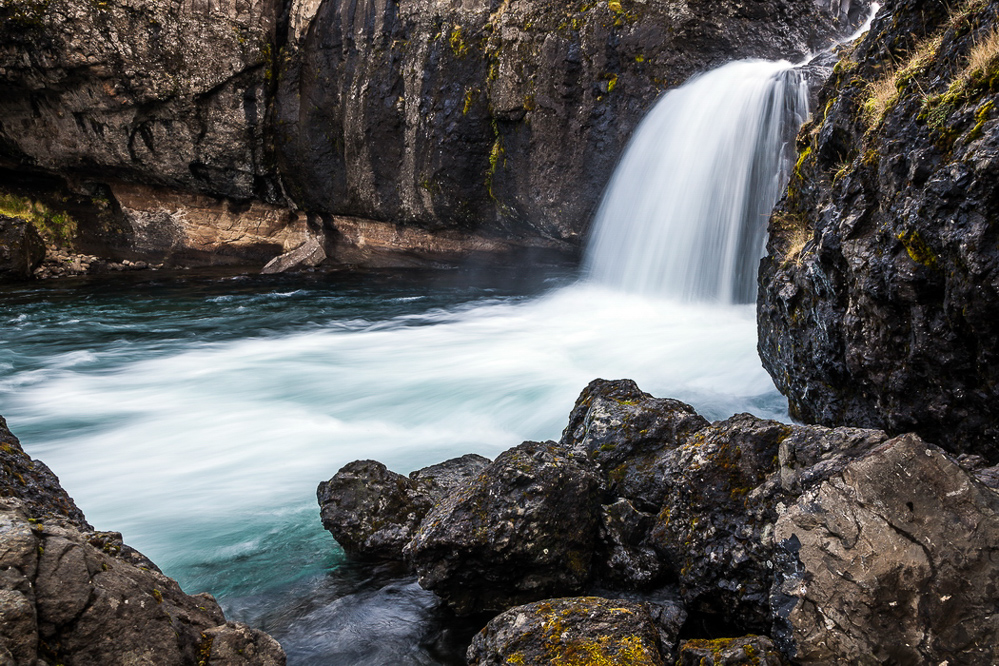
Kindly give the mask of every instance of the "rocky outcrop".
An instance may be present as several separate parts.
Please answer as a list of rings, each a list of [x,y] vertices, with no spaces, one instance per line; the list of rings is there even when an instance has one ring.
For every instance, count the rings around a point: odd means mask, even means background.
[[[278,164],[291,197],[311,212],[391,221],[433,229],[486,230],[506,238],[539,237],[562,240],[578,246],[600,195],[631,132],[662,91],[702,70],[739,57],[794,57],[828,44],[832,34],[846,34],[862,19],[867,3],[733,2],[726,0],[693,3],[671,0],[575,3],[511,0],[445,5],[425,0],[345,2],[310,0],[292,3],[293,30],[282,56],[276,103]]]
[[[707,639],[697,639],[686,641],[681,644],[677,666],[786,666],[787,662],[767,636],[749,636],[737,638]]]
[[[414,536],[425,516],[447,493],[480,474],[491,461],[480,456],[469,454],[412,472],[409,478],[393,472],[377,461],[355,461],[343,467],[330,480],[319,485],[317,492],[323,526],[332,534],[348,555],[359,558],[402,560],[404,548]]]
[[[31,279],[34,271],[41,263],[45,256],[45,245],[37,231],[25,220],[0,214],[0,282]]]
[[[629,381],[596,381],[581,393],[560,444],[527,442],[502,454],[478,475],[466,476],[442,492],[406,547],[423,584],[460,613],[506,610],[476,638],[468,658],[475,663],[560,663],[555,656],[587,652],[581,645],[592,639],[621,657],[624,641],[606,627],[638,618],[610,618],[625,604],[587,599],[545,600],[553,590],[628,599],[644,608],[659,632],[659,657],[670,663],[849,663],[993,663],[998,630],[995,594],[999,569],[993,558],[999,495],[992,487],[998,474],[979,456],[964,455],[958,460],[913,434],[892,438],[880,430],[789,425],[741,414],[710,425],[682,402],[653,398]],[[368,506],[388,506],[414,489],[417,480],[394,475],[384,491],[374,482]],[[396,520],[412,534],[412,515],[398,510]],[[572,616],[572,625],[553,630],[560,620]],[[640,477],[640,483],[623,483],[625,476]]]
[[[216,601],[208,594],[189,596],[141,554],[122,543],[120,533],[95,532],[46,466],[28,457],[0,417],[0,662],[13,664],[64,663],[78,666],[132,663],[282,666],[286,661],[280,645],[266,634],[237,623],[227,623]]]
[[[644,605],[617,599],[613,600],[595,597],[577,597],[547,600],[509,609],[492,620],[474,638],[467,654],[469,666],[500,666],[508,664],[522,664],[526,666],[547,666],[551,664],[626,664],[630,666],[665,666],[669,662],[665,659],[657,625]]]
[[[994,406],[999,395],[999,324],[993,314],[999,298],[999,259],[995,225],[999,188],[999,107],[999,49],[994,26],[999,18],[999,3],[893,0],[886,7],[866,38],[845,52],[821,93],[819,110],[799,134],[799,159],[785,197],[771,218],[768,253],[761,266],[758,311],[761,357],[780,390],[788,396],[793,416],[807,422],[881,428],[893,434],[912,431],[953,451],[979,453],[995,464],[999,459],[999,423]]]
[[[552,442],[526,442],[503,453],[480,474],[444,496],[426,516],[406,550],[418,574],[421,586],[438,594],[459,614],[501,610],[518,604],[555,595],[578,593],[590,581],[600,508],[599,480],[593,471]]]

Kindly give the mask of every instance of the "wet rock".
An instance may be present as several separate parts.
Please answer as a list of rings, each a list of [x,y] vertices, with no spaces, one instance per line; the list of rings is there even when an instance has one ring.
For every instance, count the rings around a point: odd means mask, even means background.
[[[93,532],[84,516],[45,465],[27,456],[0,416],[0,594],[0,664],[62,663],[95,666],[112,663],[205,664],[255,664],[281,666],[286,662],[280,646],[267,635],[240,624],[227,624],[219,606],[210,595],[185,595],[175,581],[163,575],[148,559],[123,543],[118,532]],[[229,651],[203,652],[206,631],[218,636]],[[238,661],[230,655],[238,652],[255,655],[252,661]]]
[[[685,641],[680,646],[677,666],[785,666],[789,663],[776,648],[771,640],[765,636],[750,635],[738,638],[706,639],[697,639]]]
[[[857,47],[847,49],[820,94],[819,112],[798,137],[799,159],[785,196],[771,217],[767,256],[761,265],[758,313],[761,359],[780,390],[788,397],[792,415],[805,422],[878,428],[895,435],[911,431],[952,451],[982,454],[993,465],[999,460],[999,324],[994,314],[999,298],[999,253],[996,242],[995,211],[999,193],[999,114],[996,60],[982,50],[999,17],[999,2],[950,3],[939,0],[898,0],[890,4]],[[875,84],[884,84],[892,94],[874,95]],[[982,60],[977,69],[967,63],[974,52]]]
[[[0,214],[0,281],[15,281],[31,279],[34,271],[41,263],[45,256],[45,247],[44,242],[34,227],[25,220]]]
[[[347,553],[352,557],[403,560],[403,548],[412,538],[427,512],[449,492],[478,475],[491,461],[481,456],[469,454],[410,473],[409,478],[390,471],[381,463],[374,461],[355,461],[345,466],[330,480],[319,485],[317,492],[323,526],[331,532]]]
[[[50,517],[62,518],[85,530],[93,529],[87,522],[83,513],[68,494],[61,486],[55,474],[41,461],[34,460],[23,451],[19,441],[9,429],[5,419],[0,415],[0,497],[16,498],[22,502],[22,508],[31,519],[46,519]]]
[[[889,440],[864,457],[848,464],[842,472],[802,495],[777,521],[775,536],[780,548],[772,605],[775,613],[775,638],[796,663],[843,662],[985,664],[999,659],[999,628],[995,595],[999,579],[999,568],[995,561],[995,544],[999,542],[999,494],[983,485],[940,449],[912,434]]]
[[[602,547],[596,563],[596,574],[603,585],[624,589],[648,589],[653,587],[669,573],[668,567],[655,548],[651,538],[651,533],[656,521],[655,514],[638,511],[629,500],[620,497],[615,503],[602,506],[599,536]]]
[[[459,615],[488,610],[501,610],[523,602],[579,591],[590,579],[600,512],[599,478],[586,462],[576,459],[553,442],[526,442],[502,454],[472,480],[445,496],[427,515],[406,550],[418,574],[421,585],[441,596]]]
[[[666,450],[674,448],[695,432],[707,426],[708,422],[689,405],[676,400],[656,398],[640,390],[633,380],[594,380],[580,394],[571,413],[560,443],[577,455],[585,455],[594,461],[605,477],[610,491],[616,495],[629,498],[641,508],[650,511],[657,511],[663,500],[664,488],[656,481],[659,475],[654,466],[655,460]]]
[[[491,462],[488,458],[475,454],[466,455],[411,472],[409,476],[418,490],[428,495],[434,503],[441,501],[445,496],[481,474]]]
[[[356,557],[390,559],[400,559],[404,548],[433,504],[425,493],[417,491],[415,483],[406,477],[390,471],[381,463],[369,460],[351,462],[336,473],[330,480],[319,485],[317,492],[323,526],[330,531],[347,554]]]
[[[544,666],[551,664],[625,664],[637,666],[662,666],[666,664],[659,633],[652,617],[643,605],[618,599],[613,600],[596,597],[577,597],[545,600],[509,609],[493,619],[473,640],[467,655],[469,666],[497,666],[509,664]]]

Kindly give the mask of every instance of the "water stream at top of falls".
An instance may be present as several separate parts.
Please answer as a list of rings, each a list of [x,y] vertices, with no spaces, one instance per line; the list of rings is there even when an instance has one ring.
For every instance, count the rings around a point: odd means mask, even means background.
[[[610,182],[596,216],[584,266],[592,280],[630,292],[663,295],[687,300],[729,303],[751,302],[755,297],[758,260],[763,256],[766,222],[786,180],[793,136],[808,113],[807,84],[803,74],[789,63],[751,60],[734,62],[701,75],[665,95],[640,124]]]

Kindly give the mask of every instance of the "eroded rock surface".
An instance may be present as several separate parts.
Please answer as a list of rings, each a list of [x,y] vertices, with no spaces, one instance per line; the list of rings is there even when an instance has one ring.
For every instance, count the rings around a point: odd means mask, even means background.
[[[982,664],[994,663],[999,656],[999,607],[995,594],[999,586],[999,565],[995,560],[999,533],[999,494],[981,484],[940,449],[910,434],[887,441],[868,455],[847,465],[841,473],[807,492],[777,520],[775,536],[783,552],[773,605],[783,648],[799,663],[853,662]]]
[[[489,463],[489,459],[470,454],[413,472],[409,478],[388,470],[381,462],[368,460],[349,463],[328,481],[320,484],[317,491],[323,525],[341,545],[347,554],[355,557],[398,560],[403,558],[403,549],[413,537],[427,513],[447,493],[478,475]]]
[[[789,399],[792,415],[806,422],[881,428],[894,435],[912,431],[955,452],[980,453],[993,464],[999,461],[999,419],[994,406],[999,395],[999,320],[993,315],[999,298],[999,246],[996,241],[996,214],[999,197],[999,65],[993,40],[999,2],[896,0],[888,4],[864,40],[846,51],[821,93],[819,111],[799,136],[799,159],[785,196],[770,221],[768,255],[761,266],[758,311],[761,357],[777,386]]]
[[[709,640],[697,639],[686,641],[680,647],[677,666],[784,666],[789,664],[767,636],[750,635],[737,638],[726,638]]]

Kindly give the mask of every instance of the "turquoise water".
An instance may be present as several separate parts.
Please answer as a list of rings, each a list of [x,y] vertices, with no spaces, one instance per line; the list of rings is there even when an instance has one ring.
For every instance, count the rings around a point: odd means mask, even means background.
[[[283,277],[143,273],[104,279],[67,280],[0,289],[0,411],[30,454],[48,463],[97,529],[115,529],[191,592],[209,591],[219,599],[229,616],[269,630],[284,644],[292,664],[460,663],[456,650],[468,628],[450,618],[402,572],[352,566],[320,524],[314,488],[352,459],[374,458],[403,473],[467,452],[491,456],[524,440],[558,438],[578,392],[593,378],[634,378],[649,393],[688,400],[711,420],[743,411],[786,420],[786,406],[756,358],[753,307],[696,305],[627,294],[575,282],[572,273],[413,272]]]

